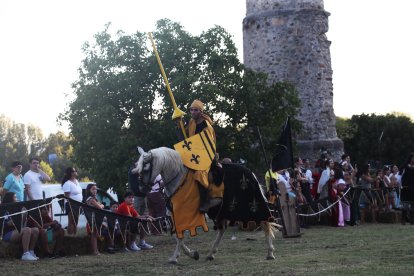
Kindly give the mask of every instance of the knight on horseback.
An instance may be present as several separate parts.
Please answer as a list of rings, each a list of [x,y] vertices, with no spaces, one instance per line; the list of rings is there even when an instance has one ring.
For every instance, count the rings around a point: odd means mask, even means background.
[[[203,132],[207,133],[212,143],[216,144],[216,139],[215,132],[212,126],[213,122],[211,118],[204,112],[204,105],[202,101],[195,99],[192,103],[190,107],[191,118],[186,129],[188,137],[191,137],[195,135]],[[213,172],[211,172],[209,177],[209,170],[196,170],[194,173],[194,177],[198,186],[200,198],[200,206],[199,210],[203,213],[207,213],[209,206],[209,189],[209,183],[213,181],[212,176]],[[216,174],[220,167],[217,158],[214,158],[211,168]],[[221,183],[216,183],[220,187],[221,185],[221,194],[223,189]],[[216,190],[218,189],[212,187]]]

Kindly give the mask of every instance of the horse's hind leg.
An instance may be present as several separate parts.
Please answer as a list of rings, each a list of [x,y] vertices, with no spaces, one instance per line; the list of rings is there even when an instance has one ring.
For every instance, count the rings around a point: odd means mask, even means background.
[[[214,260],[214,255],[218,250],[218,248],[224,234],[225,229],[224,228],[224,223],[223,221],[219,227],[219,230],[216,236],[216,238],[206,258],[208,260]]]
[[[266,259],[268,260],[272,260],[275,259],[274,252],[273,239],[275,238],[274,234],[275,230],[270,223],[266,222],[265,223],[261,223],[262,229],[263,229],[265,233],[265,237],[267,246],[267,255]]]
[[[190,257],[194,259],[195,260],[199,260],[199,255],[198,251],[194,250],[194,251],[188,248],[185,244],[183,240],[181,239],[180,241],[180,245],[184,252],[184,254],[185,254]]]
[[[182,239],[180,239],[176,236],[175,235],[176,243],[176,247],[174,252],[172,256],[172,257],[169,258],[169,263],[173,264],[177,264],[178,262],[178,258],[180,255],[180,250]]]

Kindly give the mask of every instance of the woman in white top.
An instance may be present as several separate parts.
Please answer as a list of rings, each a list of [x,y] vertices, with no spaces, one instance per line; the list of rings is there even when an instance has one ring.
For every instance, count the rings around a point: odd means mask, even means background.
[[[77,201],[82,202],[83,197],[82,193],[82,189],[77,179],[77,170],[72,167],[68,167],[65,172],[64,177],[62,181],[62,188],[65,196],[69,198]],[[69,235],[76,234],[76,226],[76,222],[79,216],[78,211],[69,204],[69,202],[66,202],[65,209],[68,216],[68,224],[67,231]]]

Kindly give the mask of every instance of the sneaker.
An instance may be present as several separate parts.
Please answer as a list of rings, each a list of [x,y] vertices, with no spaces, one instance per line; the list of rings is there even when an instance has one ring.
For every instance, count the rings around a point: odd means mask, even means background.
[[[38,259],[32,256],[30,252],[26,252],[22,255],[21,260],[26,261],[37,261]]]
[[[39,258],[40,257],[37,257],[33,250],[30,250],[29,253],[35,258],[36,258],[37,261]]]
[[[110,254],[114,254],[116,251],[113,249],[115,248],[109,247],[106,249],[106,252]]]
[[[139,243],[138,246],[139,248],[144,250],[147,249],[152,249],[153,247],[153,246],[149,244],[144,241],[143,241]]]
[[[135,242],[132,242],[130,245],[129,249],[132,251],[137,252],[135,251],[140,251],[141,249],[141,248],[137,246]]]
[[[126,253],[131,251],[126,247],[122,247],[124,248],[119,249],[120,254],[121,253]]]

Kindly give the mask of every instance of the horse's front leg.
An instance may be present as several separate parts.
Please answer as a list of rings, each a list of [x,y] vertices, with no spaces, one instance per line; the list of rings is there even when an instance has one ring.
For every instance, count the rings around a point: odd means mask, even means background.
[[[174,234],[176,241],[176,247],[174,252],[172,256],[172,257],[169,258],[169,263],[173,264],[177,264],[178,262],[178,258],[180,255],[180,249],[182,241],[182,239],[180,239],[175,235]]]
[[[198,251],[194,250],[194,251],[187,247],[182,239],[180,241],[180,245],[184,252],[184,254],[185,254],[190,257],[194,259],[195,260],[199,260],[199,255]]]
[[[219,224],[219,229],[212,247],[211,248],[206,258],[208,260],[214,260],[214,255],[218,250],[218,248],[224,234],[225,229],[224,222],[221,222],[220,226]]]

